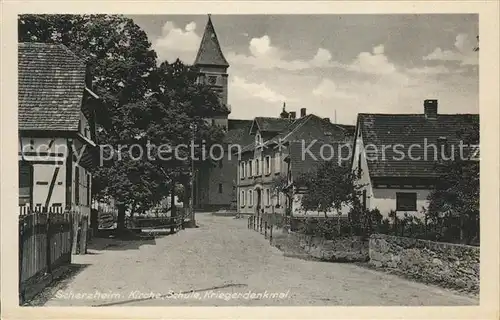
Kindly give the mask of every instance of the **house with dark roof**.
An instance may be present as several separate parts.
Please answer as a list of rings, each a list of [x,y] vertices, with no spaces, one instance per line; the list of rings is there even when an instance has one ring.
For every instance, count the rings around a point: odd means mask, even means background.
[[[285,179],[291,182],[296,177],[323,160],[328,160],[333,156],[326,151],[323,155],[323,150],[328,149],[337,143],[349,143],[352,139],[345,127],[331,123],[328,119],[324,119],[312,114],[306,114],[306,109],[302,107],[299,119],[295,117],[295,112],[281,113],[289,118],[266,118],[256,117],[251,125],[250,134],[254,139],[252,143],[242,148],[240,152],[240,162],[238,168],[238,212],[247,214],[264,213],[274,213],[285,214],[287,209],[294,210],[299,214],[298,207],[293,207],[295,196],[289,197],[281,192],[273,192],[273,184],[279,179]],[[313,150],[313,157],[309,155]]]
[[[25,207],[45,207],[76,210],[86,216],[90,214],[91,198],[93,157],[96,145],[95,122],[96,109],[99,104],[99,99],[91,90],[91,84],[85,63],[63,45],[39,43],[19,43],[18,48],[18,83],[19,177],[19,205]]]
[[[416,215],[429,205],[427,198],[430,192],[434,187],[439,176],[436,164],[443,160],[448,160],[460,147],[461,142],[458,133],[460,129],[472,123],[479,123],[479,114],[438,114],[438,100],[425,100],[423,114],[371,114],[363,113],[358,115],[356,129],[356,136],[352,166],[352,170],[360,170],[361,176],[360,182],[363,186],[362,204],[368,209],[379,209],[382,214],[386,215],[393,210],[400,214],[408,213]],[[468,155],[473,146],[463,146]]]

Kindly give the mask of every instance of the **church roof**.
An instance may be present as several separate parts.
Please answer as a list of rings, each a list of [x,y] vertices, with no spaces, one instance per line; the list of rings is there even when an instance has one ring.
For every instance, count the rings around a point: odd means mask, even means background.
[[[215,30],[209,14],[208,20],[200,45],[194,64],[195,65],[213,65],[218,66],[229,67],[229,64],[225,58],[222,52]]]

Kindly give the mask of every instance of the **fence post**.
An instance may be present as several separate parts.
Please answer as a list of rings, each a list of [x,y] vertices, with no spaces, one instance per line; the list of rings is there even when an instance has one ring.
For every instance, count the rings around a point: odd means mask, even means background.
[[[259,232],[262,233],[262,229],[263,225],[262,226],[263,222],[262,224],[263,220],[262,222],[262,216],[260,217],[259,230],[260,228]]]
[[[19,302],[20,304],[24,302],[24,293],[21,286],[22,282],[23,264],[23,258],[24,236],[24,220],[22,216],[20,216],[18,222],[19,245],[19,249],[18,253],[19,255],[18,260],[19,258],[19,264],[18,268],[19,274],[18,284],[19,288]]]
[[[270,229],[269,240],[270,244],[272,244],[273,232],[273,224],[270,225]]]
[[[266,240],[267,237],[267,221],[265,221],[264,224],[264,234]]]
[[[47,274],[51,274],[52,270],[51,255],[51,230],[50,226],[51,224],[49,211],[48,207],[44,207],[43,211],[46,215],[46,262]]]

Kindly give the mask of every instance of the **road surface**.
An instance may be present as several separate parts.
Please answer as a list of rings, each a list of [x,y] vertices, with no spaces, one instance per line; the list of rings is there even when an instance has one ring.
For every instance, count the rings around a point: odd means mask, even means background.
[[[312,305],[335,306],[404,306],[435,305],[478,305],[478,300],[435,287],[414,282],[395,276],[351,264],[346,264],[308,261],[284,256],[279,250],[271,246],[264,236],[255,231],[247,229],[247,220],[215,216],[207,214],[197,214],[199,228],[183,230],[176,234],[162,237],[147,241],[95,242],[96,250],[91,250],[91,254],[74,257],[74,262],[84,266],[79,274],[49,291],[50,298],[44,306],[261,306],[308,306]]]

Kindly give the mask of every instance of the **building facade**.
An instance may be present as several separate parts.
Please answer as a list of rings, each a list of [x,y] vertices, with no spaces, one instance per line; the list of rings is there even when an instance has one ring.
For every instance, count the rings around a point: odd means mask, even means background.
[[[301,215],[300,208],[297,204],[302,192],[293,187],[293,179],[310,169],[314,169],[314,165],[324,160],[321,156],[304,159],[303,153],[311,144],[316,152],[318,147],[325,144],[350,143],[352,128],[331,123],[328,119],[323,119],[313,114],[306,115],[306,108],[301,108],[300,118],[296,119],[295,112],[283,112],[280,118],[255,118],[251,128],[250,133],[254,140],[251,144],[242,149],[240,162],[238,168],[238,212],[247,214],[271,213]],[[291,188],[292,193],[280,191],[283,187]],[[281,188],[275,188],[281,184]]]
[[[92,189],[92,172],[94,152],[96,147],[95,124],[95,109],[99,103],[98,97],[91,91],[85,64],[63,45],[35,43],[20,43],[18,47],[19,71],[19,146],[18,150],[19,166],[19,205],[27,212],[33,209],[39,210],[59,208],[60,211],[67,210],[77,211],[86,216],[90,216]]]

